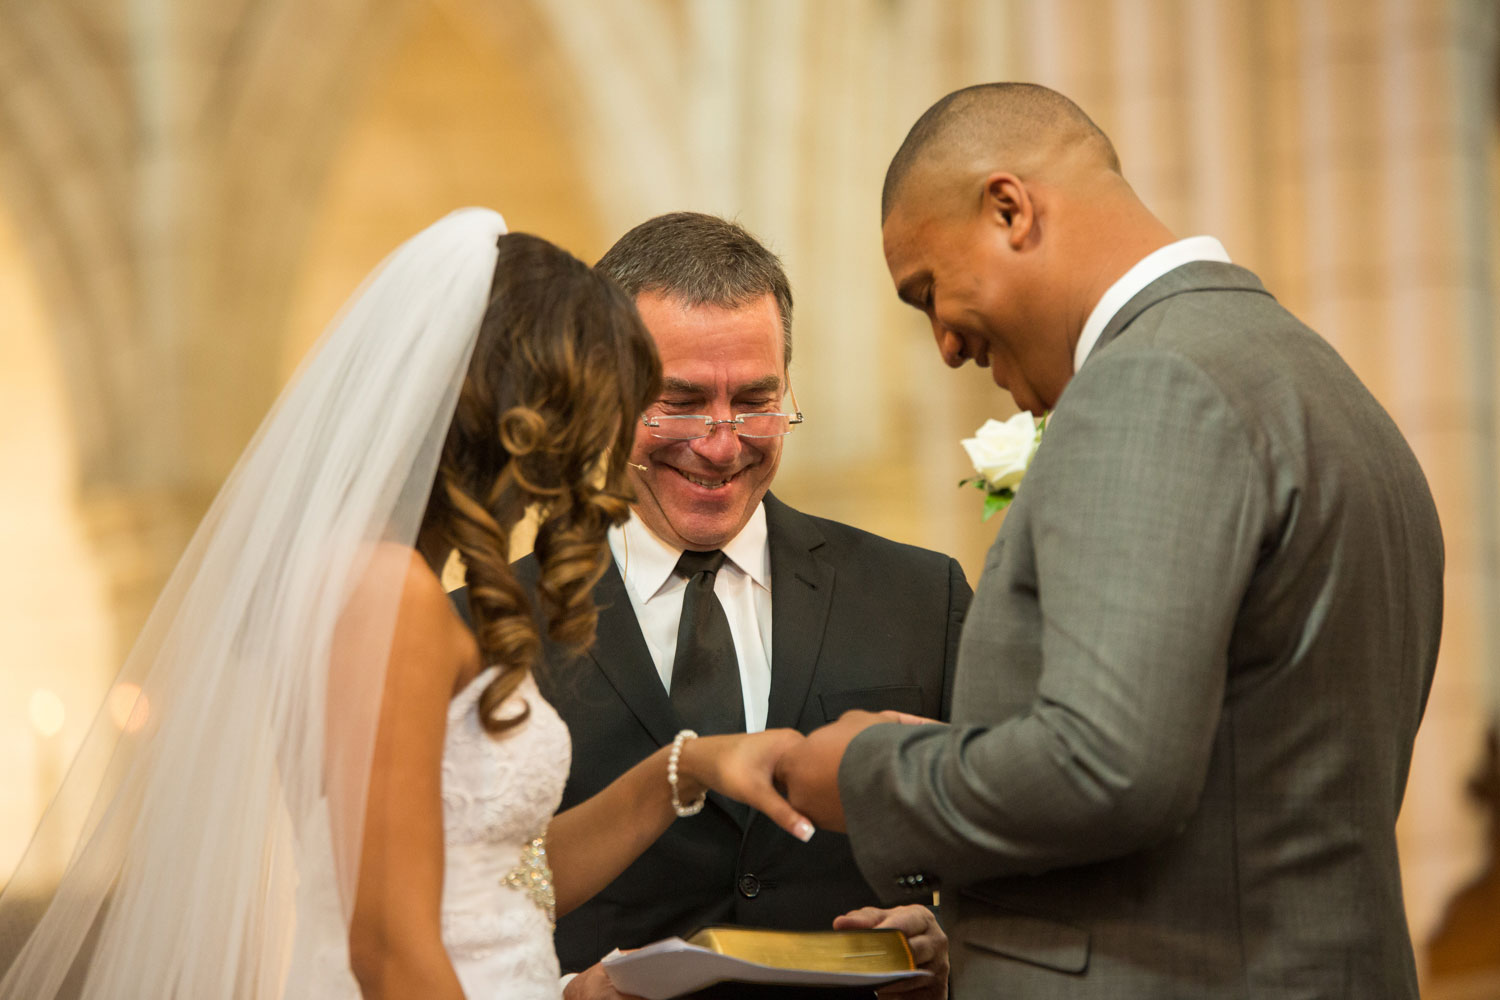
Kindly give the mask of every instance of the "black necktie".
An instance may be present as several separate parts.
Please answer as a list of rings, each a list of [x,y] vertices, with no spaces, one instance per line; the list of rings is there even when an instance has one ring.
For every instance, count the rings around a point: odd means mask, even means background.
[[[669,698],[683,724],[703,735],[745,732],[745,719],[738,664],[727,616],[714,590],[716,574],[726,558],[722,551],[684,551],[675,571],[688,579],[677,637]]]

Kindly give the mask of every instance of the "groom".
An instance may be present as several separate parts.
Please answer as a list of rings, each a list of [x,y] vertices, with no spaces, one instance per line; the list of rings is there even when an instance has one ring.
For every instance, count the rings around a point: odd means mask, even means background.
[[[861,869],[889,901],[942,889],[953,946],[953,992],[965,998],[1416,998],[1416,975],[1402,904],[1394,825],[1436,659],[1444,556],[1434,504],[1419,466],[1396,426],[1335,352],[1205,236],[1177,241],[1126,185],[1109,139],[1068,99],[1038,86],[999,83],[952,93],[921,117],[890,165],[883,198],[884,253],[901,298],[928,316],[940,355],[953,368],[972,360],[1032,413],[1052,412],[1038,451],[988,557],[963,634],[951,726],[876,725],[856,713],[814,734],[781,763],[791,802],[821,826],[848,830]]]
[[[705,733],[788,727],[809,731],[852,709],[892,709],[946,719],[959,630],[971,592],[955,560],[796,511],[768,492],[800,416],[789,387],[793,297],[779,260],[740,226],[708,215],[676,213],[647,220],[622,237],[597,265],[632,296],[663,360],[663,396],[648,409],[631,456],[636,499],[630,521],[609,533],[613,561],[594,592],[600,611],[595,645],[581,660],[549,645],[536,674],[541,690],[570,726],[573,759],[562,809],[583,801],[686,727]],[[841,834],[821,831],[805,846],[740,805],[712,796],[702,813],[680,820],[599,896],[558,920],[556,943],[563,970],[583,973],[568,984],[568,998],[615,996],[597,961],[614,947],[635,947],[712,924],[827,930],[847,911],[871,908],[840,923],[865,927],[883,922],[909,932],[914,951],[940,978],[922,997],[944,995],[948,945],[929,910],[915,905],[880,912]],[[535,560],[519,562],[517,576],[534,585]]]

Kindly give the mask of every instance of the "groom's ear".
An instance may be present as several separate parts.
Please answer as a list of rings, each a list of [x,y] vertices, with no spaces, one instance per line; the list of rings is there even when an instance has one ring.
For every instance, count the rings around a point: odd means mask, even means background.
[[[1025,184],[1015,175],[1007,172],[996,172],[986,177],[983,195],[983,206],[985,214],[993,221],[1007,230],[1006,241],[1013,250],[1020,250],[1033,234],[1035,223],[1035,208]]]

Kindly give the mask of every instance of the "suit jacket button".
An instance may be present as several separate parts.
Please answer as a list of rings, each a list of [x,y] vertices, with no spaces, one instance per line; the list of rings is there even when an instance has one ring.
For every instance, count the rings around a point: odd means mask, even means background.
[[[746,898],[752,899],[759,895],[761,888],[760,880],[752,874],[743,874],[738,881],[738,887],[741,894]]]

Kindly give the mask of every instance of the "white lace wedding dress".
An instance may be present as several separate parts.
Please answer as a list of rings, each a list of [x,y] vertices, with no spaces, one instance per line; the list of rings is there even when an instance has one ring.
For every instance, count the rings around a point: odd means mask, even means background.
[[[442,792],[445,838],[445,874],[442,905],[442,936],[468,1000],[559,1000],[559,965],[553,945],[548,882],[543,885],[544,856],[539,856],[533,839],[541,836],[560,803],[570,764],[570,742],[566,726],[528,676],[502,708],[502,714],[520,710],[522,698],[531,710],[527,720],[498,737],[486,733],[479,721],[475,703],[498,669],[490,668],[477,677],[450,702],[442,771]],[[317,998],[358,998],[360,994],[347,965],[347,948],[335,940],[314,946],[300,939],[289,982],[300,985],[292,993]],[[331,886],[304,888],[322,894],[323,900],[303,902],[302,906],[338,906]]]
[[[496,738],[482,729],[474,703],[497,669],[493,667],[479,676],[450,703],[442,782],[446,850],[443,901],[443,938],[469,1000],[506,997],[524,1000],[559,997],[559,968],[552,937],[550,883],[539,885],[545,857],[538,857],[533,841],[542,835],[560,803],[570,766],[571,747],[567,727],[528,676],[502,711],[508,711],[523,698],[531,711],[525,722]]]

